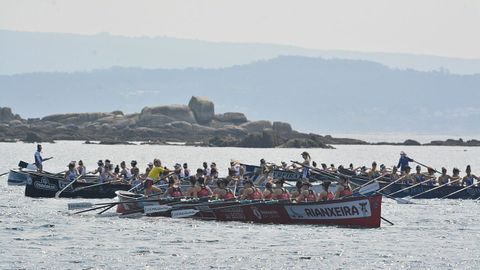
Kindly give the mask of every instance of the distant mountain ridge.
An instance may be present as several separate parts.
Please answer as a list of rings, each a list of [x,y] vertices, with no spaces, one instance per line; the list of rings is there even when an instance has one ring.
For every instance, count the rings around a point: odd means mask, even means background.
[[[207,97],[217,104],[216,110],[220,112],[237,111],[245,112],[247,117],[252,120],[267,119],[290,122],[296,130],[324,134],[362,132],[424,132],[444,134],[471,134],[480,132],[480,109],[478,105],[480,98],[480,75],[457,75],[444,72],[426,72],[392,69],[377,63],[366,61],[285,56],[265,61],[258,61],[250,64],[216,69],[199,69],[192,68],[180,70],[164,69],[114,68],[89,72],[61,73],[38,73],[10,76],[0,76],[1,106],[8,106],[24,117],[41,117],[55,113],[122,110],[127,113],[138,111],[143,107],[161,104],[183,103],[192,95]]]
[[[463,59],[434,56],[390,53],[375,53],[309,49],[292,46],[269,44],[211,42],[163,37],[125,37],[106,34],[86,35],[54,33],[21,32],[0,30],[0,74],[6,75],[36,72],[66,72],[89,71],[97,69],[107,69],[115,66],[126,67],[181,69],[190,67],[205,68],[220,68],[251,63],[260,60],[266,60],[282,56],[302,56],[374,61],[393,68],[425,71],[440,70],[444,69],[457,74],[471,74],[480,73],[480,59]]]

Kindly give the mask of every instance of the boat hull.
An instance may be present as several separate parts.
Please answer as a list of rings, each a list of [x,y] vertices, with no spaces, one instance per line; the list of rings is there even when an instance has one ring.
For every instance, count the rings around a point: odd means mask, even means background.
[[[114,193],[118,190],[129,190],[132,186],[128,184],[111,183],[100,186],[94,186],[90,188],[86,188],[96,183],[89,183],[77,181],[59,195],[60,197],[75,198],[113,198],[117,195]],[[66,187],[70,182],[63,179],[34,172],[36,173],[30,173],[25,186],[25,196],[32,197],[43,197],[50,198],[55,197],[56,192]]]
[[[29,176],[28,175],[27,173],[17,170],[10,170],[9,174],[8,175],[8,179],[7,181],[8,185],[19,185],[17,186],[25,185]]]
[[[239,221],[259,223],[294,224],[308,224],[345,226],[373,228],[380,227],[381,203],[381,196],[376,195],[369,197],[356,197],[339,200],[320,202],[302,203],[280,202],[273,202],[265,201],[254,203],[240,203],[228,206],[214,205],[209,205],[195,208],[200,211],[194,217],[207,220],[232,221]]]

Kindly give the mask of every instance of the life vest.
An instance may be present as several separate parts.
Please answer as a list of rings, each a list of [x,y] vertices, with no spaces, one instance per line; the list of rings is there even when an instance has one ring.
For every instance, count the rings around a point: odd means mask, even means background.
[[[352,192],[349,186],[348,185],[343,187],[345,188],[341,191],[340,192],[340,197],[343,197],[352,195]]]
[[[275,195],[275,198],[279,200],[289,200],[290,198],[290,196],[284,188],[280,189],[282,190],[282,194],[278,195]]]
[[[270,193],[268,195],[264,196],[264,199],[267,200],[271,200],[273,197],[273,191],[270,190]]]
[[[258,200],[262,199],[262,194],[258,188],[253,187],[251,188],[255,191],[254,192],[250,194],[245,198],[248,200]]]
[[[474,177],[471,175],[469,176],[464,177],[466,178],[464,181],[467,186],[472,185],[473,185],[473,183]]]
[[[169,191],[169,195],[172,197],[179,197],[183,196],[183,195],[180,188],[178,187],[174,187]]]
[[[315,193],[311,190],[309,190],[309,192],[307,196],[305,197],[305,201],[308,202],[314,202],[316,201],[316,197]]]
[[[204,186],[201,186],[201,187],[200,191],[197,192],[197,196],[200,198],[207,197],[211,194],[208,193],[210,193],[208,189]]]
[[[223,198],[223,199],[227,200],[235,198],[235,196],[232,191],[231,189],[226,189],[226,193]]]
[[[332,192],[327,192],[326,194],[322,193],[320,195],[320,200],[324,201],[327,200],[332,200],[336,197],[335,196]]]

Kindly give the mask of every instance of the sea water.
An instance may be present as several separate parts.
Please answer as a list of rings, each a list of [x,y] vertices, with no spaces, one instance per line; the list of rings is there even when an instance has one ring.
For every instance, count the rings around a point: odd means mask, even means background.
[[[91,212],[75,215],[67,210],[67,203],[84,201],[103,202],[110,200],[60,199],[36,199],[24,197],[24,187],[8,186],[5,175],[0,180],[0,269],[266,269],[411,269],[480,269],[480,202],[469,200],[414,200],[416,205],[402,205],[385,198],[381,215],[393,222],[393,226],[383,222],[380,229],[358,229],[329,226],[256,224],[237,222],[222,222],[161,218],[118,218],[112,210],[102,215]],[[54,144],[44,144],[44,157],[55,156],[52,160],[45,162],[45,170],[56,172],[66,170],[68,162],[82,159],[89,170],[94,169],[97,160],[108,158],[117,164],[135,159],[142,169],[157,156],[167,166],[187,162],[192,170],[201,167],[202,161],[216,162],[222,175],[226,174],[228,163],[233,159],[256,165],[262,157],[273,163],[301,159],[300,154],[304,149],[205,148],[184,146],[105,145],[87,145],[80,142],[58,142]],[[480,174],[480,148],[449,147],[353,146],[336,146],[336,149],[307,149],[316,163],[368,165],[373,161],[388,166],[395,165],[402,150],[417,160],[439,170],[443,165],[451,171],[454,166],[464,170],[466,165],[471,164],[474,173]],[[0,174],[16,167],[19,160],[32,161],[36,145],[20,143],[0,143]]]

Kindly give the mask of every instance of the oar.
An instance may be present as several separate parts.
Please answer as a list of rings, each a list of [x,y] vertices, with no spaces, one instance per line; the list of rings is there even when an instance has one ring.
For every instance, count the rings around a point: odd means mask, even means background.
[[[383,193],[378,190],[379,191],[375,191],[375,193],[379,194],[385,197],[396,201],[397,203],[402,204],[416,204],[412,202],[404,199],[402,198],[396,198]],[[356,184],[352,182],[353,185],[360,186],[359,184]]]
[[[425,180],[416,184],[407,187],[392,193],[391,193],[387,195],[393,196],[393,195],[409,189],[413,188],[429,181],[431,181],[431,177],[430,179]]]
[[[444,199],[451,196],[452,195],[456,194],[473,186],[477,184],[475,183],[470,185],[469,185],[461,189],[451,193],[441,198],[442,199]]]
[[[407,174],[404,174],[406,175],[400,177],[396,180],[390,183],[379,190],[377,191],[380,192],[394,184],[397,183],[407,176]]]
[[[74,183],[82,177],[82,175],[79,176],[72,181],[61,190],[59,191],[55,194],[55,198],[58,199],[61,193],[71,186]]]
[[[118,183],[122,182],[124,180],[117,180],[115,181],[109,181],[102,183],[95,184],[83,187],[76,188],[73,192],[77,192],[83,190],[93,187],[95,187],[109,184]]]
[[[11,171],[6,172],[1,174],[0,173],[0,177],[1,177],[9,173]]]
[[[78,214],[91,211],[97,210],[102,208],[109,207],[108,205],[103,205],[101,206],[85,210],[75,212],[72,214]]]
[[[463,179],[459,179],[457,180],[451,181],[451,182],[440,185],[436,187],[420,193],[410,197],[410,196],[405,197],[402,199],[406,199],[406,200],[414,198],[422,195],[432,191],[438,189],[442,187],[459,181]]]
[[[352,193],[363,187],[368,185],[384,177],[387,174],[384,174],[380,175],[381,176],[375,178],[360,186],[352,190]]]
[[[429,168],[436,172],[437,173],[441,173],[435,169],[434,168],[421,163],[415,160],[413,160],[414,163],[418,163],[417,164],[422,166],[428,169]]]

